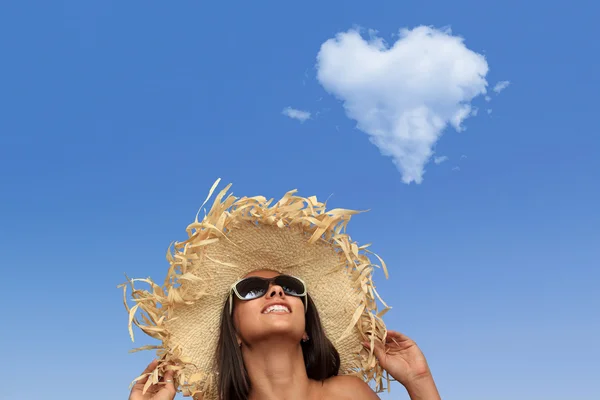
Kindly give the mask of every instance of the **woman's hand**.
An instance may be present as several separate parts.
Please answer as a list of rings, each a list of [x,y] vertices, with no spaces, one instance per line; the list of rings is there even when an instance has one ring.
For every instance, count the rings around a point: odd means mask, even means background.
[[[436,388],[427,362],[422,352],[414,341],[399,332],[388,330],[385,345],[381,343],[376,343],[373,351],[380,364],[391,376],[402,384],[406,388],[410,395],[412,400],[423,399],[432,400],[436,400],[440,398]],[[370,342],[364,342],[365,347],[370,348]]]
[[[143,388],[148,379],[148,376],[136,382],[131,391],[129,398],[129,400],[172,400],[175,398],[176,392],[173,381],[173,371],[167,371],[164,376],[163,381],[165,383],[151,385],[144,395],[143,392]],[[158,361],[154,359],[147,367],[142,374],[149,373],[153,371],[156,368]]]

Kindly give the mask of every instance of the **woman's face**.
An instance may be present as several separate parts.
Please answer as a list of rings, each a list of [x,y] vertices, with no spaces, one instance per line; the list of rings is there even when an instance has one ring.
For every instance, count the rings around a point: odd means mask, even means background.
[[[299,343],[305,334],[305,307],[300,297],[286,295],[281,287],[272,283],[265,296],[256,299],[243,301],[232,295],[234,301],[233,322],[238,334],[238,340],[247,345],[251,345],[270,338],[276,335],[282,339],[286,338]],[[245,277],[257,277],[270,278],[281,275],[277,272],[266,270],[250,272]],[[270,307],[275,305],[281,306],[274,309]]]

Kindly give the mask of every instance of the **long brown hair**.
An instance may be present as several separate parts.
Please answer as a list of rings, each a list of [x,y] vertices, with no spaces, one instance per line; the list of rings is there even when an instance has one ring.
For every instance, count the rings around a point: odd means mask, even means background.
[[[232,317],[229,312],[229,298],[222,311],[218,344],[216,352],[218,375],[218,387],[220,400],[247,400],[251,389],[248,373],[243,362],[242,354],[237,341],[236,331],[234,326]],[[310,339],[301,343],[304,361],[308,378],[321,381],[338,374],[340,365],[339,353],[329,339],[325,335],[316,306],[309,295],[307,294],[306,331]]]

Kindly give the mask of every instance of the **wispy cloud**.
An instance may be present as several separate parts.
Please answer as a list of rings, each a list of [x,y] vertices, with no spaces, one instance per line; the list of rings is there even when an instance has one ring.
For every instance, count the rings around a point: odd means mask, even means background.
[[[510,81],[500,81],[494,86],[493,91],[497,93],[499,93],[505,89],[510,85]]]
[[[302,122],[304,122],[309,119],[311,118],[311,113],[307,111],[297,109],[289,107],[287,107],[283,109],[282,114],[287,116],[293,119],[296,119]]]
[[[488,65],[484,57],[466,47],[461,37],[454,36],[450,30],[437,30],[423,25],[412,30],[404,29],[400,31],[397,41],[390,46],[373,31],[369,31],[366,40],[357,29],[339,33],[335,37],[323,43],[317,57],[317,79],[327,91],[343,101],[347,116],[356,121],[358,129],[368,134],[371,142],[377,146],[383,155],[391,157],[399,170],[405,183],[422,183],[425,167],[433,155],[433,147],[449,124],[457,131],[463,130],[462,122],[472,114],[471,99],[486,93]]]
[[[438,165],[448,160],[449,158],[446,156],[442,156],[438,157],[435,157],[434,159],[434,163]]]

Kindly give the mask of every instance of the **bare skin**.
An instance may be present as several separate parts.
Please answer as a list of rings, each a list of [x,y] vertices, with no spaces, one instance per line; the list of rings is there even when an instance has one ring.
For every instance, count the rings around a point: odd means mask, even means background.
[[[356,377],[344,376],[334,376],[322,382],[315,381],[308,378],[305,368],[300,341],[307,336],[304,327],[304,305],[299,297],[286,296],[281,287],[272,284],[266,296],[249,301],[241,301],[235,297],[233,321],[238,333],[238,342],[241,346],[242,354],[252,387],[249,400],[304,400],[309,399],[374,400],[379,398],[364,381]],[[389,331],[387,343],[376,346],[374,352],[383,367],[397,380],[405,386],[413,400],[440,400],[426,361],[421,351],[412,340],[396,332]],[[133,387],[129,400],[174,400],[175,390],[172,383],[163,383],[151,386],[144,396],[142,391],[145,381],[141,381]],[[273,312],[266,314],[262,313],[268,306],[276,303],[286,305],[292,312]],[[247,276],[258,276],[268,278],[279,275],[272,271],[255,271]],[[145,372],[149,372],[156,368],[156,360],[148,366]],[[163,380],[172,380],[172,373],[168,372]]]
[[[176,390],[173,384],[173,375],[172,371],[168,371],[162,379],[162,383],[155,385],[151,385],[144,395],[143,390],[144,386],[146,383],[148,378],[142,379],[135,384],[132,389],[128,400],[173,400],[176,394]],[[142,373],[143,374],[151,372],[155,369],[158,363],[158,360],[153,360]],[[166,381],[172,381],[170,382],[164,382]]]
[[[366,384],[358,379],[350,381],[351,385],[341,383],[349,381],[342,379],[328,379],[325,384],[309,379],[306,372],[300,342],[307,337],[305,330],[304,305],[300,297],[286,296],[281,287],[272,285],[266,295],[258,299],[250,301],[241,301],[235,298],[234,313],[234,323],[239,333],[238,341],[241,345],[244,363],[248,372],[252,389],[248,400],[291,400],[335,398],[340,399],[374,399],[378,398]],[[263,310],[275,303],[283,304],[289,307],[291,313],[275,313],[263,314]],[[256,271],[248,275],[269,278],[279,274],[272,271]]]
[[[389,330],[385,344],[376,344],[373,350],[380,364],[393,378],[401,383],[407,390],[410,396],[411,400],[440,400],[440,396],[435,384],[429,367],[425,357],[415,342],[406,336],[398,332]],[[369,342],[364,342],[365,347],[370,347]]]

